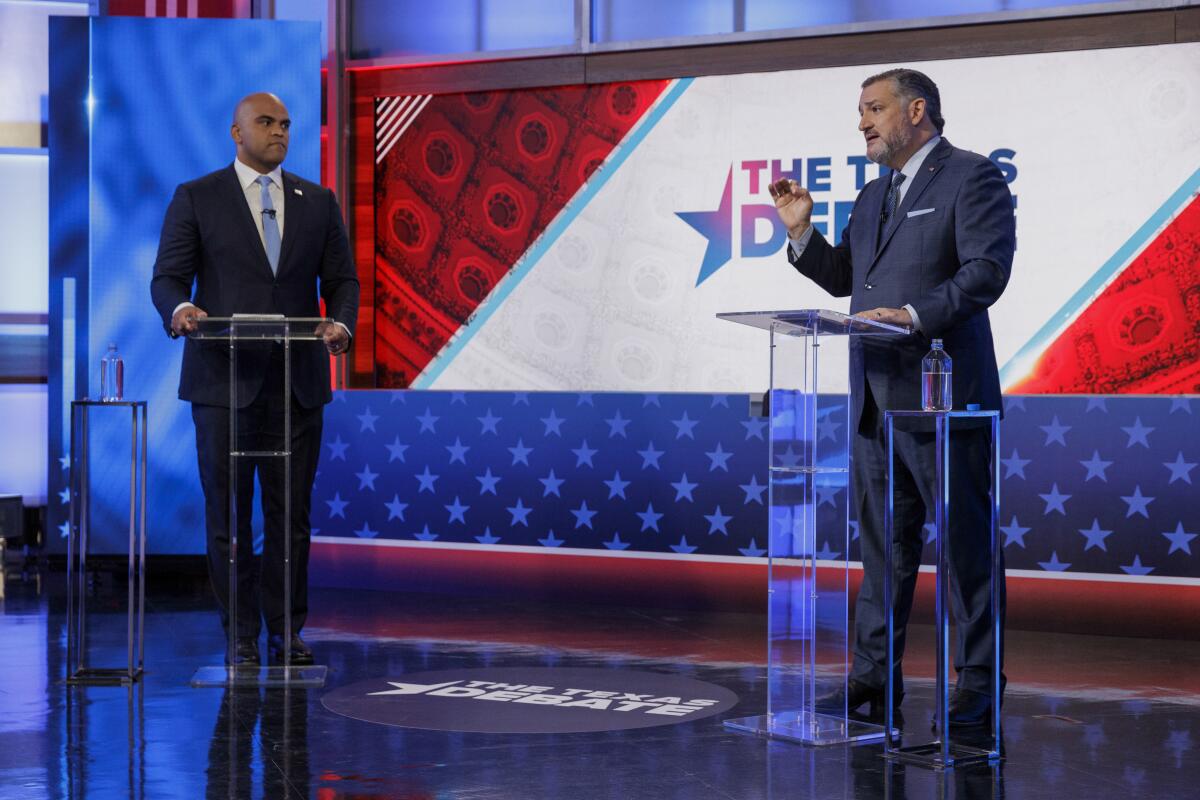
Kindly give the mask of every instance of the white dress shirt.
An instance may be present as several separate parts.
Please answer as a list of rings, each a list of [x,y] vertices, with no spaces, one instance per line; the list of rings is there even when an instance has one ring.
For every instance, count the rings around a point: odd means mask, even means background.
[[[265,251],[265,240],[263,226],[261,187],[257,182],[261,174],[235,158],[234,167],[253,218]],[[275,213],[275,217],[282,242],[285,220],[285,202],[282,181],[282,169],[278,166],[267,175],[271,180],[268,190]]]
[[[905,196],[929,153],[934,149],[941,140],[941,135],[935,135],[910,157],[900,171],[906,177],[898,189],[897,210],[902,204]],[[798,238],[789,238],[789,245],[796,257],[800,256],[811,239],[813,228],[811,224]],[[920,321],[914,308],[907,304],[902,307],[908,311],[913,321],[914,330],[921,331]]]

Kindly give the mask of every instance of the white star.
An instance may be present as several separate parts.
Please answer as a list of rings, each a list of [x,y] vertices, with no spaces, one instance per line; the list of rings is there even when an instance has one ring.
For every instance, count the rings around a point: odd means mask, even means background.
[[[728,536],[726,524],[733,516],[722,514],[720,506],[718,504],[712,515],[703,515],[710,525],[709,535],[718,532]]]
[[[427,431],[432,433],[436,433],[435,426],[440,417],[432,415],[431,410],[428,406],[422,416],[415,417],[421,424],[418,433]]]
[[[1099,477],[1102,481],[1107,482],[1105,471],[1113,462],[1101,460],[1097,450],[1094,451],[1091,461],[1080,461],[1079,463],[1087,469],[1087,474],[1085,478],[1085,482],[1094,477]]]
[[[1048,515],[1053,511],[1057,511],[1065,516],[1066,514],[1064,504],[1072,495],[1060,493],[1057,487],[1057,483],[1053,483],[1051,492],[1047,494],[1038,494],[1046,504],[1044,515]]]
[[[642,522],[640,531],[645,531],[648,527],[657,532],[659,531],[658,520],[665,516],[661,513],[655,512],[653,508],[652,503],[648,503],[646,510],[643,512],[635,512]]]
[[[389,512],[388,521],[395,519],[399,519],[404,522],[404,512],[408,505],[399,501],[398,494],[394,494],[393,501],[383,504],[388,508]]]
[[[544,488],[543,498],[552,494],[561,498],[559,487],[564,483],[564,479],[557,478],[553,469],[551,469],[547,477],[537,479],[543,484]]]
[[[670,484],[676,491],[675,502],[685,499],[694,502],[692,491],[698,484],[693,482],[689,482],[685,472],[683,473],[679,481]]]
[[[1016,516],[1013,514],[1010,524],[999,528],[1005,535],[1004,547],[1014,543],[1023,548],[1025,547],[1024,536],[1031,528],[1020,526]]]
[[[1129,427],[1122,427],[1129,437],[1127,448],[1131,447],[1135,444],[1140,444],[1149,449],[1148,434],[1156,429],[1152,427],[1142,426],[1140,416],[1136,417],[1134,425]]]
[[[418,480],[420,484],[418,491],[419,493],[427,490],[431,493],[435,493],[435,489],[434,485],[436,481],[440,476],[430,472],[428,465],[426,465],[422,473],[414,476],[412,476]]]
[[[729,472],[727,462],[734,453],[724,451],[719,441],[714,451],[704,453],[710,460],[710,472],[719,469]]]
[[[1056,414],[1052,420],[1051,424],[1046,426],[1039,426],[1046,434],[1046,439],[1043,445],[1047,445],[1056,442],[1065,446],[1066,444],[1064,436],[1066,432],[1070,430],[1072,426],[1067,426],[1060,424]]]
[[[405,461],[404,454],[409,445],[402,444],[398,436],[396,436],[394,442],[385,446],[389,452],[389,463],[395,460],[399,460],[403,463]]]
[[[459,437],[457,436],[453,445],[445,446],[450,455],[449,463],[453,464],[456,460],[466,465],[465,454],[472,448],[462,444]]]
[[[1164,532],[1162,535],[1168,539],[1171,544],[1168,555],[1172,554],[1177,550],[1181,550],[1191,556],[1190,541],[1196,538],[1197,534],[1184,531],[1182,522],[1177,522],[1177,527],[1174,532]]]
[[[457,521],[465,524],[465,512],[469,510],[470,506],[462,504],[458,496],[455,496],[452,504],[443,506],[449,513],[449,518],[446,524],[451,524]]]
[[[742,425],[746,428],[746,440],[753,438],[760,440],[764,440],[763,434],[767,424],[767,418],[756,417],[755,418],[740,421]]]
[[[1134,494],[1130,496],[1122,496],[1121,499],[1128,504],[1128,508],[1126,518],[1132,517],[1135,513],[1149,519],[1147,508],[1149,504],[1154,501],[1154,497],[1143,496],[1140,490],[1140,485],[1136,485]]]
[[[1196,462],[1185,462],[1183,459],[1182,451],[1178,451],[1177,458],[1174,462],[1163,462],[1165,467],[1172,473],[1168,484],[1174,483],[1177,480],[1182,480],[1191,485],[1190,475],[1190,471],[1196,466]]]
[[[680,419],[670,421],[677,427],[677,439],[682,438],[685,436],[694,440],[693,428],[698,424],[699,420],[694,420],[690,419],[685,409],[685,411]]]
[[[1057,552],[1053,550],[1051,560],[1048,562],[1038,562],[1043,569],[1049,571],[1064,571],[1070,567],[1070,563],[1060,562],[1057,556]]]
[[[496,488],[497,484],[502,478],[492,475],[489,466],[483,475],[475,477],[481,483],[480,495],[488,493],[493,495],[497,495]]]
[[[1097,547],[1103,551],[1107,552],[1105,540],[1108,536],[1112,534],[1112,530],[1103,530],[1099,528],[1098,519],[1094,519],[1090,529],[1079,529],[1079,533],[1086,537],[1085,552],[1093,547]]]
[[[659,458],[663,455],[665,451],[657,450],[651,440],[645,449],[636,452],[643,458],[642,468],[645,469],[652,466],[656,469],[660,469]]]
[[[363,432],[369,430],[373,432],[375,431],[374,422],[380,418],[373,414],[369,408],[363,414],[357,415],[361,425],[360,432]]]
[[[349,503],[340,499],[340,493],[335,493],[334,499],[325,501],[329,507],[329,517],[332,518],[336,516],[345,519],[344,510]]]
[[[523,463],[529,467],[528,456],[532,451],[533,448],[524,446],[523,439],[519,438],[518,441],[514,447],[507,448],[513,458],[511,466],[515,466],[518,463]]]
[[[586,463],[589,467],[595,467],[591,459],[598,451],[589,447],[586,439],[584,439],[580,447],[571,451],[577,456],[577,462],[575,466],[579,467]]]
[[[626,428],[631,420],[622,417],[619,408],[614,417],[604,420],[610,426],[610,438],[619,436],[626,439]]]
[[[345,461],[345,452],[349,445],[342,441],[339,434],[336,436],[334,441],[325,445],[331,449],[330,460],[341,460]]]
[[[358,536],[362,538],[373,538],[377,536],[378,532],[370,528],[364,520],[363,527],[353,532]]]
[[[545,426],[545,435],[553,434],[561,436],[561,426],[565,419],[556,415],[555,411],[551,409],[549,416],[540,418]]]
[[[1001,459],[1001,462],[1005,468],[1005,477],[1006,479],[1014,475],[1017,475],[1025,480],[1024,467],[1032,461],[1020,458],[1017,450],[1014,448],[1011,458],[1005,459]]]
[[[484,417],[477,417],[482,427],[480,436],[489,432],[494,434],[498,434],[496,425],[503,419],[493,415],[490,408],[488,408]]]
[[[630,481],[625,481],[620,478],[619,470],[614,473],[614,477],[610,480],[602,481],[609,488],[610,492],[608,499],[612,499],[616,497],[626,498],[625,492],[625,488],[630,485]]]
[[[752,474],[749,484],[739,485],[745,494],[745,499],[744,504],[757,503],[761,505],[763,502],[763,494],[768,488],[768,484],[759,484],[755,475]]]
[[[374,481],[378,474],[371,471],[369,465],[365,464],[362,472],[356,474],[360,481],[359,491],[368,488],[372,491],[375,491]]]

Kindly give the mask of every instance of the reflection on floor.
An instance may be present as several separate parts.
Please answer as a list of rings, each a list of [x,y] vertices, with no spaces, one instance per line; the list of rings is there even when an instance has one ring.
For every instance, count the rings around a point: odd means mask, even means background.
[[[1006,761],[998,768],[964,768],[941,774],[918,767],[888,766],[876,746],[808,748],[726,733],[719,720],[764,711],[764,617],[592,606],[577,608],[508,600],[380,593],[315,592],[306,637],[331,674],[325,690],[225,690],[188,688],[193,670],[222,658],[222,635],[202,585],[148,597],[146,678],[134,687],[68,687],[63,683],[65,639],[61,575],[36,581],[9,581],[0,604],[0,797],[7,798],[488,798],[652,798],[656,800],[711,798],[1083,798],[1197,796],[1196,748],[1200,737],[1200,642],[1141,640],[1012,632],[1009,640],[1009,688],[1004,711]],[[320,704],[325,692],[366,678],[485,666],[568,666],[672,672],[723,686],[740,695],[740,703],[724,715],[667,726],[605,733],[514,735],[449,733],[384,726],[334,715]],[[913,631],[905,716],[924,735],[931,706],[929,630]],[[124,616],[102,591],[92,602],[92,660],[119,663],[124,653]]]

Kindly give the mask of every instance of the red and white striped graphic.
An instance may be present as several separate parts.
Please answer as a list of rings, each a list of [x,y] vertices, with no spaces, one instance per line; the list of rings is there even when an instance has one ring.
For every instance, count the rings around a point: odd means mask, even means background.
[[[402,97],[376,98],[375,150],[376,154],[375,164],[380,163],[430,101],[434,95],[411,95]]]

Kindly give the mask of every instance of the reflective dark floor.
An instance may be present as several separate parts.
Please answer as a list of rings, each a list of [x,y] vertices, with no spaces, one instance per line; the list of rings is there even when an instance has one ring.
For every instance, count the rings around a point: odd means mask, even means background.
[[[763,712],[765,704],[764,618],[746,614],[699,613],[391,593],[315,591],[306,637],[330,672],[325,689],[189,689],[195,667],[220,662],[223,638],[203,586],[196,582],[148,597],[145,680],[133,687],[69,687],[64,684],[65,638],[61,575],[34,580],[8,580],[0,607],[0,798],[523,798],[653,798],[1021,798],[1200,797],[1200,643],[1011,632],[1004,722],[1006,759],[999,768],[962,768],[944,773],[885,762],[879,746],[809,748],[729,733],[720,719]],[[367,678],[482,666],[570,666],[672,672],[726,687],[741,696],[737,706],[723,715],[654,728],[604,733],[513,735],[441,732],[386,726],[334,715],[320,703],[326,692]],[[933,695],[929,675],[930,630],[913,631],[906,718],[926,731]],[[125,616],[102,586],[93,599],[92,660],[121,662]]]

